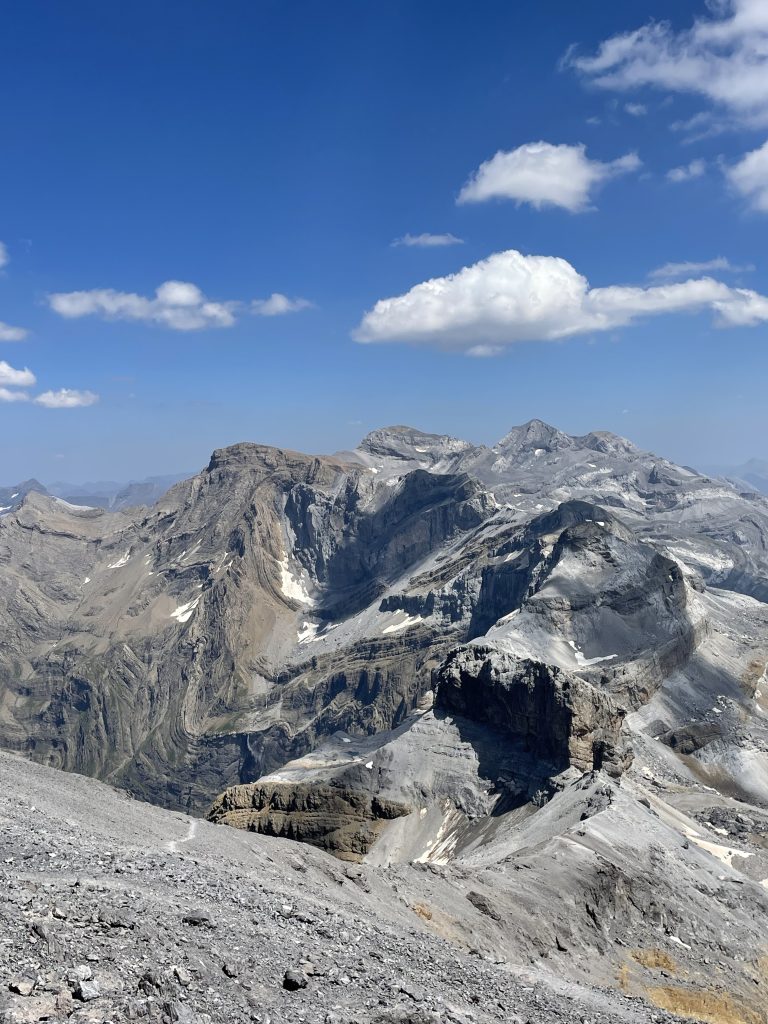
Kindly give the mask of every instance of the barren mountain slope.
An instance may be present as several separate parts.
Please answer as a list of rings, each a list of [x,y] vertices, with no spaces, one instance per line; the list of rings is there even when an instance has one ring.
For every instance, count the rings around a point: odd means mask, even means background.
[[[8,641],[1,649],[0,742],[53,765],[98,775],[171,806],[202,809],[227,785],[256,778],[309,751],[339,729],[367,735],[395,728],[430,688],[431,676],[455,645],[481,639],[583,677],[596,657],[613,676],[628,657],[640,674],[656,676],[647,694],[691,654],[706,631],[707,613],[689,597],[708,583],[761,595],[768,504],[650,455],[609,434],[572,438],[536,421],[514,430],[492,450],[402,427],[373,432],[354,454],[320,459],[248,444],[217,451],[204,472],[172,489],[153,510],[117,514],[78,509],[33,492],[0,519],[0,624]],[[587,601],[588,613],[562,618],[556,608],[569,587],[602,585],[603,576],[613,595],[603,609]],[[743,645],[754,667],[765,654],[764,634],[757,630]],[[539,591],[516,623],[509,619],[531,588]],[[603,564],[599,580],[590,575],[593,557]],[[550,529],[546,512],[560,518]]]
[[[567,979],[562,970],[566,958],[581,957],[569,932],[560,933],[572,952],[560,952],[544,929],[535,946],[515,964],[508,959],[515,912],[513,892],[496,899],[494,873],[480,868],[441,869],[415,866],[385,872],[364,866],[346,866],[311,848],[221,828],[136,801],[93,780],[58,773],[7,754],[0,754],[0,870],[5,896],[0,906],[1,1019],[8,1024],[45,1020],[97,1021],[166,1020],[204,1024],[280,1021],[316,1024],[484,1024],[491,1021],[548,1024],[588,1019],[596,1024],[673,1024],[677,1019],[637,998],[590,984]],[[671,950],[625,949],[626,977],[641,974],[648,984],[666,987],[685,948],[660,940]],[[727,882],[714,881],[704,869],[699,882],[714,889],[734,888],[726,868]],[[606,896],[594,893],[597,921],[609,921]],[[715,1007],[725,1000],[741,1014],[741,1004],[726,993],[715,994]],[[736,908],[728,918],[741,928],[747,917]],[[765,979],[756,974],[755,994],[764,994]],[[587,845],[573,848],[590,857]],[[752,1023],[756,1017],[731,1016]]]

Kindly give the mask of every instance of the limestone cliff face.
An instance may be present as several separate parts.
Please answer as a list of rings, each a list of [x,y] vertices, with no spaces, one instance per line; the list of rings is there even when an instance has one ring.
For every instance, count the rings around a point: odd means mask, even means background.
[[[627,713],[644,705],[672,673],[685,667],[707,631],[680,566],[644,542],[606,511],[584,501],[568,501],[518,526],[470,530],[449,557],[434,558],[404,589],[386,594],[379,607],[384,614],[442,623],[444,635],[465,641],[434,651],[434,711],[426,717],[405,719],[401,731],[372,736],[369,754],[320,745],[320,752],[291,762],[279,773],[280,805],[270,806],[276,780],[270,777],[225,794],[212,812],[214,820],[303,838],[347,856],[350,832],[359,834],[359,806],[367,806],[371,795],[413,809],[406,825],[397,823],[366,832],[371,841],[363,855],[428,856],[441,847],[440,830],[448,819],[456,842],[472,845],[503,808],[522,807],[548,793],[562,773],[601,770],[618,779],[632,762],[632,748],[624,726]],[[307,819],[304,803],[311,786],[330,800],[329,785],[335,787],[333,825],[318,831]],[[437,833],[421,822],[433,822],[438,807]],[[346,808],[335,798],[344,792]],[[359,766],[368,757],[369,773]],[[468,742],[469,757],[459,753]]]
[[[0,519],[0,563],[5,581],[0,612],[6,640],[0,653],[0,743],[55,766],[107,778],[150,800],[172,806],[202,808],[232,781],[255,778],[308,749],[330,729],[373,731],[393,728],[424,691],[444,640],[432,629],[387,635],[386,621],[361,624],[337,642],[331,632],[352,615],[377,609],[381,595],[412,566],[485,521],[493,505],[481,486],[464,475],[411,474],[395,486],[377,484],[374,473],[335,460],[245,444],[215,452],[205,472],[174,487],[153,510],[120,515],[74,508],[33,493],[15,514]],[[327,642],[312,641],[314,633],[327,630]]]

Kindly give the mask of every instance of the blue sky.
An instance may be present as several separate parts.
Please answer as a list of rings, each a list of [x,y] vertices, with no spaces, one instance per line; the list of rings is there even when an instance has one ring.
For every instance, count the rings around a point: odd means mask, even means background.
[[[768,130],[768,9],[762,0],[707,5],[677,0],[669,23],[670,4],[643,0],[529,3],[410,0],[383,4],[271,2],[46,3],[7,4],[1,16],[0,255],[0,339],[0,481],[136,477],[199,468],[214,448],[245,439],[318,452],[350,447],[371,428],[397,421],[490,443],[517,423],[537,415],[573,433],[607,428],[694,466],[766,455]],[[460,239],[449,244],[392,244],[394,240],[426,234]],[[655,275],[669,263],[702,264]]]

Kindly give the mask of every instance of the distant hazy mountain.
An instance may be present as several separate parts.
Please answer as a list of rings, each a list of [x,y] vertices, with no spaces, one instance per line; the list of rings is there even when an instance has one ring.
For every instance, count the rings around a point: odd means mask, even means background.
[[[759,491],[761,495],[768,495],[768,462],[764,459],[751,459],[739,466],[732,466],[720,471],[721,475],[735,483],[745,483]]]
[[[768,495],[768,460],[753,458],[738,466],[713,466],[707,470],[712,474],[725,478],[738,487],[745,486],[762,494]]]
[[[0,486],[0,516],[16,509],[22,502],[28,493],[32,491],[36,491],[43,494],[49,494],[45,486],[35,479],[32,478],[23,482],[9,486]]]
[[[191,473],[182,473],[147,477],[141,480],[124,482],[107,480],[86,482],[81,484],[57,481],[48,485],[47,492],[72,504],[116,510],[139,505],[152,505],[174,484],[192,475]]]

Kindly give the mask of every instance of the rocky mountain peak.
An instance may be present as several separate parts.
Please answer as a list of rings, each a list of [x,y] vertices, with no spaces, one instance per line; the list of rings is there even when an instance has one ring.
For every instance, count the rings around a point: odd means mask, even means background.
[[[577,439],[580,445],[591,450],[611,455],[634,455],[641,454],[641,450],[630,441],[616,434],[606,431],[593,431]]]
[[[494,446],[494,450],[507,456],[525,453],[539,449],[550,451],[573,447],[573,438],[551,425],[539,419],[532,419],[524,424],[514,427]]]
[[[470,443],[447,435],[431,434],[406,425],[396,425],[377,429],[371,432],[360,442],[358,449],[371,455],[381,457],[433,463],[448,456],[453,456],[469,450],[473,447]]]
[[[40,494],[48,494],[46,487],[34,478],[31,478],[11,486],[4,487],[0,487],[0,514],[16,507],[20,504],[29,493],[36,492]]]

